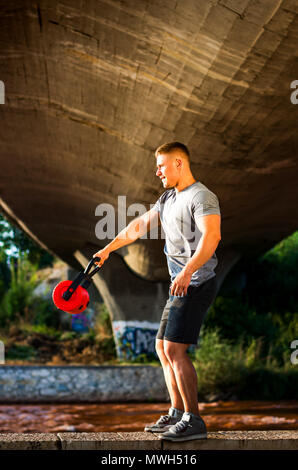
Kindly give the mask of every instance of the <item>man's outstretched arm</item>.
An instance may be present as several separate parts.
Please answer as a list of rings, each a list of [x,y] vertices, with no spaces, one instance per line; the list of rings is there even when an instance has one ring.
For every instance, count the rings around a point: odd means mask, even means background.
[[[101,257],[100,262],[94,263],[101,266],[109,256],[110,253],[122,247],[132,243],[147,233],[148,231],[153,229],[160,223],[159,212],[152,209],[144,214],[131,221],[111,242],[102,249],[95,253],[92,257]]]
[[[211,257],[215,251],[221,239],[221,230],[220,228],[221,216],[216,214],[212,214],[210,215],[202,216],[196,219],[197,226],[202,234],[195,252],[183,269],[176,277],[171,286],[171,295],[186,295],[188,286],[191,280],[192,274],[207,262]]]

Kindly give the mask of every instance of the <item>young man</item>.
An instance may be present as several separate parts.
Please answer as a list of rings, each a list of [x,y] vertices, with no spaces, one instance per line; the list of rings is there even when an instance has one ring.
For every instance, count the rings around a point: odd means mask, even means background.
[[[114,240],[103,249],[93,255],[101,258],[99,265],[103,264],[111,252],[134,241],[161,222],[165,235],[165,251],[171,281],[168,300],[164,309],[156,339],[156,350],[161,362],[171,401],[171,406],[167,415],[161,416],[156,423],[145,427],[145,431],[158,432],[161,439],[179,441],[206,438],[207,432],[205,424],[199,413],[196,371],[187,353],[188,347],[192,344],[196,345],[203,320],[216,295],[217,289],[216,276],[214,270],[217,264],[216,249],[221,238],[220,221],[220,210],[217,196],[204,185],[193,177],[190,167],[189,151],[185,145],[179,142],[171,142],[158,147],[155,153],[157,170],[156,174],[161,180],[166,191],[162,194],[152,209],[131,222]]]

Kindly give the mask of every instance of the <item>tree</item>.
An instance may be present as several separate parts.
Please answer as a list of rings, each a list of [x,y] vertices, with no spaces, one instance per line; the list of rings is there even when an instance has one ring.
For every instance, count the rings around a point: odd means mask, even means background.
[[[37,265],[38,269],[51,265],[54,259],[53,255],[48,252],[41,247],[24,232],[17,227],[13,225],[0,214],[0,253],[4,252],[7,258],[6,262],[13,258],[15,263],[20,255],[28,254],[28,261]]]

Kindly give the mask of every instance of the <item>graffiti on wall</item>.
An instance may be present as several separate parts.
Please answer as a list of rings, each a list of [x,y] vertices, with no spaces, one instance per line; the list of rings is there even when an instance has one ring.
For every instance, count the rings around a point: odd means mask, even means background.
[[[135,358],[141,355],[151,356],[156,358],[158,357],[155,350],[155,340],[159,325],[160,324],[155,323],[136,321],[113,321],[113,328],[118,356],[119,357],[127,359]]]

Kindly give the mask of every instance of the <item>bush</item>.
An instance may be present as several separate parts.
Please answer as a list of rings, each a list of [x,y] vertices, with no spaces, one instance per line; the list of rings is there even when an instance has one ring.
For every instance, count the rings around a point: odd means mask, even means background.
[[[63,333],[62,333],[60,337],[60,340],[63,341],[67,341],[72,340],[78,337],[78,333],[74,331],[67,331]]]
[[[259,366],[257,367],[248,369],[246,374],[239,384],[237,392],[237,397],[242,400],[291,400],[297,398],[298,378],[298,371],[293,369],[289,370],[283,370],[272,367]]]
[[[7,256],[3,250],[1,250],[0,253],[0,303],[5,293],[9,287],[11,281],[11,277],[10,270],[8,264],[8,260]]]
[[[204,397],[211,393],[235,393],[238,399],[249,400],[264,400],[295,399],[297,394],[298,380],[298,371],[296,371],[288,358],[288,366],[282,368],[277,365],[275,360],[270,356],[266,357],[266,362],[263,361],[260,352],[262,348],[262,338],[253,339],[246,349],[243,347],[243,343],[233,344],[221,336],[218,329],[210,330],[203,329],[201,337],[201,347],[195,352],[195,356],[193,360],[198,376],[198,389],[200,397]]]
[[[27,315],[33,301],[33,291],[36,285],[36,267],[30,264],[25,254],[25,256],[19,259],[17,266],[11,265],[10,269],[11,273],[11,283],[9,288],[3,297],[0,307],[0,326],[6,327],[11,323],[19,320]]]
[[[35,357],[36,357],[36,351],[33,347],[26,345],[20,345],[16,344],[9,348],[9,350],[6,355],[6,359],[11,360],[29,360]]]
[[[26,254],[19,258],[15,267],[12,263],[10,267],[11,277],[11,282],[9,287],[4,295],[0,304],[0,327],[6,328],[13,323],[23,323],[35,325],[44,325],[47,327],[60,328],[60,319],[53,307],[52,303],[39,296],[34,295],[34,290],[38,284],[37,270],[37,266],[30,263]]]
[[[243,292],[243,296],[249,304],[254,306],[259,312],[271,312],[282,316],[285,312],[298,312],[297,282],[298,272],[298,231],[276,245],[270,250],[256,260],[243,260],[243,267],[246,272],[247,282]]]
[[[104,303],[98,303],[97,301],[96,305],[98,312],[95,321],[92,333],[96,342],[100,347],[104,354],[108,356],[116,357],[116,348],[110,315],[106,306]]]
[[[263,337],[266,332],[266,338],[272,338],[276,336],[278,330],[272,321],[272,317],[271,313],[259,313],[253,308],[249,307],[248,303],[243,300],[242,295],[224,296],[224,294],[217,297],[209,310],[204,323],[208,329],[220,329],[222,336],[234,343],[236,342],[243,341],[244,346],[248,346],[253,338]],[[266,350],[263,354],[266,355]]]
[[[44,249],[19,228],[12,224],[0,213],[0,250],[5,253],[10,252],[11,259],[17,260],[17,258],[26,255],[31,264],[37,265],[38,269],[52,265],[54,260],[54,256]]]
[[[209,393],[220,392],[229,389],[240,382],[245,372],[245,357],[241,345],[232,345],[230,341],[221,337],[218,329],[209,330],[203,329],[201,335],[201,340],[199,349],[195,351],[194,366],[198,375],[198,389],[200,394],[205,395]]]
[[[35,325],[23,323],[22,326],[22,331],[23,331],[29,334],[31,333],[35,333],[50,337],[51,338],[56,339],[60,339],[61,335],[61,333],[54,328],[48,326],[44,324],[39,324]]]
[[[56,329],[61,329],[60,317],[57,313],[57,309],[53,307],[53,303],[43,298],[40,296],[33,296],[30,311],[30,322],[34,325],[43,325],[46,327]]]

